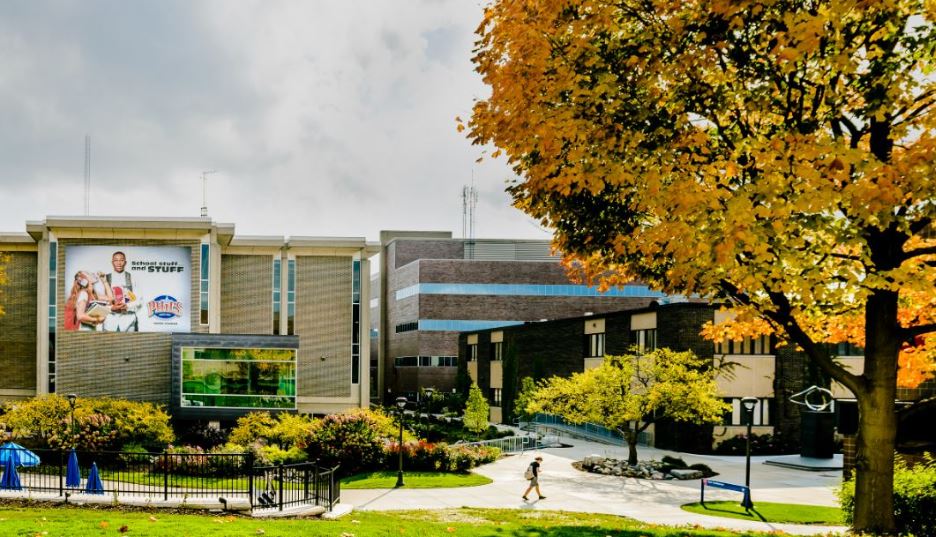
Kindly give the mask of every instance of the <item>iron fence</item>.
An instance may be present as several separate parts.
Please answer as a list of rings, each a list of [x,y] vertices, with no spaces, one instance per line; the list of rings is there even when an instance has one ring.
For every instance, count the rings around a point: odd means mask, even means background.
[[[514,453],[543,448],[543,446],[537,437],[532,435],[520,435],[490,440],[466,443],[458,445],[495,447],[500,449],[502,453]]]
[[[72,450],[32,449],[40,463],[33,466],[15,466],[22,490],[68,497],[74,494],[128,495],[167,500],[174,498],[224,498],[228,500],[248,500],[252,509],[279,508],[304,504],[320,505],[331,511],[340,500],[340,484],[336,477],[336,468],[322,468],[312,462],[273,466],[259,466],[252,453],[187,453],[94,451],[76,450],[78,483],[69,483],[69,458]],[[18,449],[0,448],[0,462],[21,453]],[[92,468],[96,469],[99,482],[91,479]],[[7,471],[1,463],[0,470]]]

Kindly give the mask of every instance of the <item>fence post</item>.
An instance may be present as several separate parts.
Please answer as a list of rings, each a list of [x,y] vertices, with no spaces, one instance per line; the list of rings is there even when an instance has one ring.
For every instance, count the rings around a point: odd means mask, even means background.
[[[252,510],[254,506],[254,456],[252,452],[248,452],[246,455],[247,462],[248,482],[248,492],[249,502]]]
[[[283,484],[284,478],[284,470],[283,463],[280,463],[278,467],[278,475],[279,485],[278,494],[279,510],[282,511],[283,509],[283,496],[284,488]]]
[[[309,466],[305,465],[303,468],[303,476],[304,474],[303,483],[304,487],[303,492],[303,501],[306,502],[309,500]]]
[[[167,451],[163,451],[164,473],[164,501],[168,501],[169,483],[169,474],[170,470],[169,465],[169,455]]]
[[[314,472],[313,479],[314,499],[315,505],[319,505],[319,494],[320,490],[319,475],[319,459],[315,459],[313,464]]]
[[[334,479],[335,471],[337,467],[331,469],[329,473],[328,492],[328,503],[329,507],[328,509],[330,512],[333,508],[334,494]]]
[[[64,450],[60,450],[59,467],[59,494],[60,496],[64,495],[64,482],[63,475],[65,460]]]

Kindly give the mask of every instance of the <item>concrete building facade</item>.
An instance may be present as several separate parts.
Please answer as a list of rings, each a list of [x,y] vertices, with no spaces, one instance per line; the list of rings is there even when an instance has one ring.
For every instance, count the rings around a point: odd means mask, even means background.
[[[381,235],[380,275],[373,280],[371,297],[372,343],[371,371],[374,401],[387,400],[402,394],[413,397],[422,387],[451,392],[456,385],[459,332],[516,325],[532,321],[643,307],[663,295],[636,284],[602,293],[593,288],[571,283],[557,256],[551,253],[550,241],[474,239],[453,239],[450,232],[383,231]]]
[[[141,218],[51,217],[39,222],[27,222],[26,233],[0,233],[0,255],[5,256],[8,280],[0,299],[6,314],[0,317],[0,359],[6,373],[0,380],[0,399],[8,400],[52,393],[118,397],[164,403],[183,416],[228,418],[258,408],[325,414],[368,404],[369,379],[361,359],[369,355],[368,308],[359,302],[368,292],[369,258],[379,250],[361,238],[235,236],[233,224],[214,223],[208,218]],[[107,261],[121,253],[144,304],[129,331],[105,331],[111,312],[101,326],[86,324],[71,326],[74,302],[68,291],[82,279],[73,267],[95,251],[106,252]],[[141,296],[147,270],[175,272],[176,291],[188,301],[166,296]],[[171,318],[197,339],[188,341],[163,318]],[[172,263],[158,260],[163,253],[175,255],[183,256]],[[139,254],[122,252],[151,252],[153,260],[147,261]],[[150,328],[143,328],[143,316],[153,317]],[[191,349],[174,357],[173,347]]]

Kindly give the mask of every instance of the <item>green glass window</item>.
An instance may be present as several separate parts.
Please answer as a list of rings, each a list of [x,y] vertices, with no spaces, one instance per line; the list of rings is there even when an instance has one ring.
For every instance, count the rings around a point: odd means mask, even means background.
[[[291,349],[229,348],[213,348],[183,347],[181,351],[182,357],[182,383],[181,406],[186,407],[243,408],[268,409],[294,409],[296,405],[296,351]]]

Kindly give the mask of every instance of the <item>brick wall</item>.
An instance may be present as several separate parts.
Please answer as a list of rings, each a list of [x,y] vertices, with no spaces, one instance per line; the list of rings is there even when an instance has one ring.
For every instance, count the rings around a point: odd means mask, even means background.
[[[0,315],[0,369],[3,373],[0,383],[0,389],[34,390],[36,386],[37,299],[37,254],[33,252],[0,252],[0,256],[8,255],[8,262],[5,269],[8,283],[2,290],[0,298],[5,314]]]
[[[222,333],[237,334],[272,334],[272,255],[222,255],[221,260],[221,292],[220,329]]]
[[[346,256],[299,256],[296,260],[296,306],[295,329],[300,341],[297,367],[298,371],[297,390],[299,397],[351,397],[352,287],[352,259]]]
[[[396,240],[390,244],[389,248],[393,250],[393,268],[400,268],[418,259],[464,259],[464,245],[462,241],[454,241],[449,239],[435,240],[420,239],[418,240]]]

